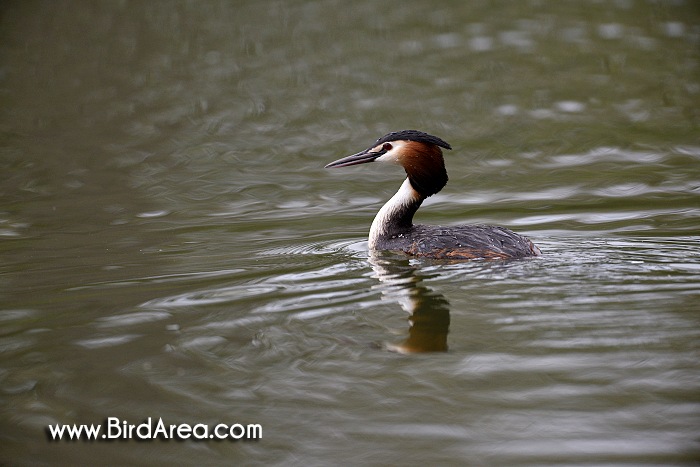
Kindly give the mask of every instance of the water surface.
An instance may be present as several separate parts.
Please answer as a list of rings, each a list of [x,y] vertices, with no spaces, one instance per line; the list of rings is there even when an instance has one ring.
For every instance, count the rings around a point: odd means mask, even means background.
[[[358,465],[692,465],[700,459],[700,320],[700,12],[694,2],[608,1],[473,2],[449,5],[426,2],[281,2],[114,3],[77,6],[66,2],[14,2],[0,6],[0,460],[9,464],[207,464],[324,465],[341,462]],[[426,202],[416,218],[425,224],[494,223],[525,233],[543,249],[543,257],[525,261],[460,263],[410,259],[396,254],[369,255],[365,239],[372,216],[401,183],[401,169],[371,165],[324,171],[325,163],[363,149],[383,133],[412,127],[436,134],[454,146],[446,155],[450,183]],[[150,416],[171,423],[260,423],[264,437],[260,441],[48,442],[47,424],[101,423],[109,416],[137,424]]]

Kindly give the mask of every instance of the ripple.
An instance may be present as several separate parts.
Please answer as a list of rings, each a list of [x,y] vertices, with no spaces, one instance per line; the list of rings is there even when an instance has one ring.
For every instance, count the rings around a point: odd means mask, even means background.
[[[112,316],[98,319],[98,326],[107,328],[116,327],[131,326],[156,321],[164,320],[169,318],[173,315],[167,312],[149,311],[138,312]]]
[[[539,165],[543,168],[557,168],[572,167],[588,165],[600,162],[627,162],[635,165],[642,164],[654,164],[662,162],[667,156],[662,153],[636,151],[624,150],[620,148],[610,147],[601,147],[582,154],[566,154],[550,156],[544,159]]]
[[[224,269],[208,271],[188,272],[138,277],[130,279],[124,280],[97,282],[91,284],[78,286],[69,288],[66,290],[73,291],[119,287],[129,287],[134,285],[150,283],[156,284],[176,282],[189,282],[194,280],[216,278],[230,276],[234,276],[246,270],[237,267],[236,269]]]
[[[168,309],[227,303],[235,303],[252,297],[266,295],[279,290],[280,286],[269,284],[246,284],[207,290],[189,292],[168,297],[153,299],[143,303],[139,306],[143,308]]]
[[[586,105],[584,103],[576,101],[560,101],[554,104],[558,111],[569,113],[578,113],[582,112],[586,109]]]
[[[227,341],[224,337],[218,336],[200,336],[182,340],[179,345],[184,348],[191,349],[208,349],[212,347],[226,343]]]
[[[89,349],[93,349],[117,346],[133,341],[142,336],[139,334],[129,334],[125,335],[87,339],[78,340],[73,343]]]
[[[143,218],[155,218],[164,217],[170,214],[169,211],[165,210],[159,210],[157,211],[143,212],[136,214],[136,217]]]
[[[291,255],[310,255],[327,254],[345,251],[353,251],[351,252],[361,251],[361,249],[357,248],[358,242],[347,240],[343,241],[328,241],[320,242],[298,243],[287,246],[278,247],[265,249],[258,253],[259,255],[268,256]]]
[[[302,296],[295,296],[287,298],[279,298],[253,310],[254,313],[283,313],[298,312],[294,315],[298,318],[303,318],[316,317],[329,314],[340,313],[345,311],[344,305],[353,305],[369,295],[376,295],[376,293],[371,291],[343,291],[334,290],[324,293],[306,293]],[[347,285],[344,281],[343,285]]]

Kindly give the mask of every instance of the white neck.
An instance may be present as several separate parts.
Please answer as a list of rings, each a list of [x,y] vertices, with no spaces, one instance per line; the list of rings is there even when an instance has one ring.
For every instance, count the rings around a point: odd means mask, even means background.
[[[407,229],[411,227],[413,216],[424,199],[412,186],[408,178],[403,183],[395,195],[381,208],[375,217],[370,227],[368,243],[370,249],[378,249],[381,240],[391,236],[402,229]]]

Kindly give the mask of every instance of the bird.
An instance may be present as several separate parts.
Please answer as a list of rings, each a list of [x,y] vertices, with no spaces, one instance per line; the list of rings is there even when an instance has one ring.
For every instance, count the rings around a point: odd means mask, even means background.
[[[402,252],[411,256],[438,259],[463,260],[505,260],[541,256],[541,250],[529,239],[503,227],[479,224],[450,226],[438,226],[414,224],[413,217],[425,199],[441,191],[448,181],[442,149],[452,150],[451,146],[441,138],[416,130],[402,130],[385,134],[365,150],[327,164],[324,168],[339,168],[374,162],[399,164],[405,170],[407,177],[395,195],[379,210],[370,227],[368,238],[368,246],[371,251],[391,251]]]

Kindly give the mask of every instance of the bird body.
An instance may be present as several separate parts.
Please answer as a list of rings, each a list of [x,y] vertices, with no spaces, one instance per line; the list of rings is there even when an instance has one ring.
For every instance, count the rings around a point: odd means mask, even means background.
[[[451,149],[450,145],[439,138],[417,130],[404,130],[384,135],[367,149],[328,164],[327,168],[348,166],[373,162],[390,162],[402,165],[406,172],[407,177],[397,192],[378,212],[370,228],[368,243],[370,250],[382,250],[401,251],[410,255],[440,259],[507,259],[537,256],[542,253],[529,239],[502,227],[483,225],[435,226],[413,224],[413,216],[426,198],[440,191],[445,185],[448,179],[441,148]]]

